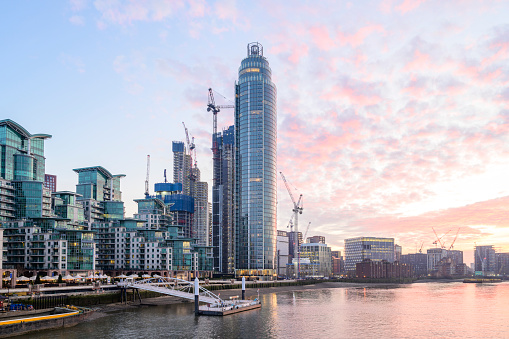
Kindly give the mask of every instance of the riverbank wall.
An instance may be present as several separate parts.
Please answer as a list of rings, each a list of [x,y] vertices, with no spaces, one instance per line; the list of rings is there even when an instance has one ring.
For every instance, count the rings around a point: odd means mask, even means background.
[[[84,307],[90,307],[107,304],[113,304],[122,302],[120,291],[107,291],[109,292],[78,294],[68,294],[64,296],[64,300],[50,296],[44,297],[29,297],[14,299],[13,302],[20,303],[27,305],[37,305],[41,304],[41,299],[48,298],[42,302],[45,308],[58,306],[62,304],[72,305]],[[316,280],[300,280],[284,281],[262,282],[251,282],[246,286],[247,290],[254,291],[260,289],[284,287],[295,287],[315,285],[323,283],[353,283],[374,284],[387,283],[389,284],[412,283],[415,279],[404,278],[406,279],[338,279]],[[206,289],[210,291],[241,290],[241,283],[225,283],[221,284],[201,285]],[[162,295],[154,292],[139,290],[142,299],[147,299],[159,297]],[[128,301],[135,301],[136,297],[132,293],[128,293]]]
[[[65,295],[64,298],[56,298],[51,296],[45,297],[32,297],[16,299],[11,299],[13,303],[18,303],[28,305],[36,305],[43,304],[45,309],[46,308],[59,306],[63,304],[84,307],[88,307],[105,304],[121,303],[121,294],[119,290],[114,292],[106,292],[95,294],[81,294]],[[140,295],[142,299],[159,297],[161,295],[157,293],[148,291],[140,291]],[[42,304],[41,299],[46,299]]]

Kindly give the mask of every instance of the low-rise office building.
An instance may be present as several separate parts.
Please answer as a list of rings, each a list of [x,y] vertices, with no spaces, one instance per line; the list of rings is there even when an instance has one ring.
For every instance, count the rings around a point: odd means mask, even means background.
[[[300,260],[302,264],[303,259],[309,259],[310,265],[309,267],[312,271],[304,273],[301,267],[301,278],[308,277],[330,277],[332,274],[332,264],[331,249],[326,244],[320,243],[305,243],[300,246]],[[298,262],[298,258],[294,258],[291,266],[295,266],[296,259]],[[294,275],[295,273],[295,267],[294,268]]]
[[[394,238],[362,237],[357,238],[345,239],[345,270],[351,274],[355,274],[356,268],[356,264],[362,262],[366,259],[370,259],[372,261],[381,261],[394,262]]]

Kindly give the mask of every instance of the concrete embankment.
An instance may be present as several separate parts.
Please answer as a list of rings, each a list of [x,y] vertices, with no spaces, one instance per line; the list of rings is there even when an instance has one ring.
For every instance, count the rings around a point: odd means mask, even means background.
[[[249,282],[246,286],[246,298],[254,298],[260,295],[274,293],[314,289],[333,288],[364,287],[395,285],[394,283],[382,282],[349,282],[330,280],[300,280],[296,281],[256,282]],[[138,307],[140,304],[136,297],[131,293],[128,294],[128,304],[121,304],[121,296],[119,291],[109,291],[101,293],[68,295],[65,304],[93,308],[99,311],[99,313],[107,313],[131,307]],[[143,306],[171,304],[191,301],[175,297],[167,296],[162,296],[156,293],[147,291],[139,291],[142,299],[141,305]],[[233,296],[241,296],[241,284],[237,282],[220,284],[202,285],[204,287],[219,295],[223,299],[228,299]],[[31,298],[19,298],[16,302],[27,304],[31,304],[35,301]],[[104,315],[102,314],[93,314],[91,320]]]

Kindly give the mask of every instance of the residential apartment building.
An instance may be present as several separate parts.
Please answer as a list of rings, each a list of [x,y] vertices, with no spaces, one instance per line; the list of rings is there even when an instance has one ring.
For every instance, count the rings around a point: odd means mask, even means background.
[[[277,92],[275,84],[271,81],[271,71],[268,60],[264,57],[263,46],[258,43],[250,43],[247,47],[247,56],[242,60],[238,74],[238,80],[235,86],[235,114],[234,118],[235,134],[235,198],[236,252],[235,268],[237,276],[255,276],[261,279],[274,279],[276,275],[277,200]]]
[[[493,245],[487,245],[485,246],[476,246],[474,254],[475,258],[475,269],[476,275],[492,275],[496,273],[497,267],[497,262],[496,258],[495,249]]]
[[[175,274],[175,270],[212,271],[212,248],[201,244],[191,236],[193,225],[193,198],[182,194],[182,184],[176,184],[172,187],[156,187],[156,195],[137,200],[138,212],[134,218],[125,218],[124,203],[121,198],[120,180],[124,175],[112,175],[105,167],[97,166],[74,169],[78,176],[76,191],[52,191],[44,186],[44,141],[50,136],[41,134],[33,135],[11,120],[2,120],[0,124],[0,145],[7,156],[1,158],[0,171],[3,175],[0,179],[0,242],[0,253],[4,253],[2,273],[16,276],[17,272],[30,276],[38,272],[50,275],[80,274],[88,275],[98,270],[114,275],[120,272],[155,271],[170,275]]]
[[[414,272],[416,276],[426,276],[428,272],[428,257],[426,253],[415,253],[411,254],[401,255],[400,263],[404,263],[410,265],[414,268]]]

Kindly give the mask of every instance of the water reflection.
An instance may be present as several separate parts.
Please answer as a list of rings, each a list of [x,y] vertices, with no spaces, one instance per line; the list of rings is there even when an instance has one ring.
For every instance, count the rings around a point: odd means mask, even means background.
[[[315,289],[267,294],[261,296],[263,308],[225,317],[195,317],[193,303],[148,307],[127,310],[71,328],[36,333],[24,338],[113,338],[124,337],[147,338],[161,337],[184,338],[306,338],[319,336],[337,338],[368,337],[455,337],[460,338],[489,337],[509,337],[509,315],[507,308],[509,301],[509,283],[482,285],[456,283],[424,283],[410,285],[351,287],[345,288]]]

